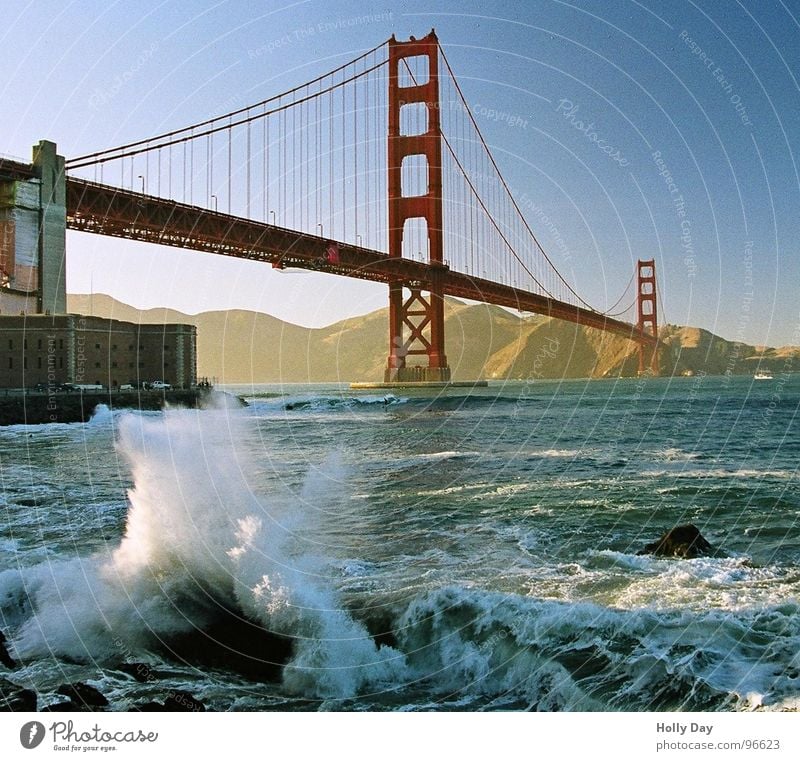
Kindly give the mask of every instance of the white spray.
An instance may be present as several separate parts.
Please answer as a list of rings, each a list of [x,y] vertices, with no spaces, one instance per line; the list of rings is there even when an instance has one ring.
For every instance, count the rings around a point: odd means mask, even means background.
[[[22,571],[0,574],[0,603],[6,618],[9,600],[28,600],[32,606],[14,632],[14,649],[22,658],[55,655],[102,660],[119,658],[122,639],[126,648],[147,647],[154,635],[160,639],[192,628],[198,619],[188,620],[181,610],[194,604],[200,609],[211,600],[238,606],[245,615],[274,632],[295,637],[294,656],[284,671],[284,686],[294,693],[317,697],[349,697],[364,688],[396,677],[403,664],[399,654],[386,647],[378,648],[363,627],[342,610],[333,587],[326,582],[327,562],[317,554],[302,551],[314,531],[307,518],[310,504],[331,511],[342,501],[346,471],[336,457],[308,475],[299,500],[264,499],[250,487],[255,464],[245,452],[246,421],[235,412],[171,410],[158,417],[124,415],[118,420],[118,452],[130,468],[134,484],[128,495],[130,504],[124,538],[110,556],[46,564]]]

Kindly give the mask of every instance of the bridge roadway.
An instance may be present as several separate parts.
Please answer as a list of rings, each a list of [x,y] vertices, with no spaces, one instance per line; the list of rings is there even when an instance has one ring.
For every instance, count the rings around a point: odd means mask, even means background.
[[[509,286],[454,271],[445,265],[434,265],[391,256],[374,250],[338,242],[339,262],[326,261],[325,253],[332,241],[320,236],[299,232],[273,225],[72,177],[67,177],[67,227],[75,230],[265,262],[277,267],[292,267],[386,283],[398,280],[425,286],[439,280],[446,295],[537,313],[608,331],[643,344],[654,345],[655,339],[632,325],[580,307]]]
[[[398,280],[428,286],[437,280],[447,295],[549,316],[614,333],[644,345],[654,346],[655,339],[635,326],[571,304],[452,270],[446,265],[436,265],[390,256],[382,252],[338,242],[339,262],[326,261],[325,254],[331,241],[326,238],[107,185],[66,176],[67,227],[76,230],[266,262],[278,267],[292,267],[386,283]],[[36,176],[34,166],[0,158],[0,179],[27,179]]]

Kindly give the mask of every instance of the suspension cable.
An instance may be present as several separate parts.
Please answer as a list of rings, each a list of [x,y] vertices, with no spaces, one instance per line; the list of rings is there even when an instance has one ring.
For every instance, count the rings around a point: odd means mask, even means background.
[[[158,146],[150,146],[153,148],[180,143],[192,138],[184,138],[162,143],[162,141],[215,123],[264,106],[293,94],[311,85],[316,84],[340,72],[382,48],[388,42],[383,42],[355,59],[327,73],[296,87],[257,103],[246,106],[223,115],[211,118],[183,128],[163,133],[157,136],[132,142],[124,145],[72,158],[66,162],[67,168],[73,169],[144,152],[143,150],[127,151],[151,143],[158,142]],[[389,60],[386,59],[355,75],[314,94],[287,104],[281,108],[288,108],[324,94],[359,78],[383,66]],[[254,117],[246,118],[224,125],[224,126],[194,134],[192,137],[199,137],[234,126],[245,124],[281,110],[277,108],[272,110],[266,110]],[[101,158],[110,153],[119,154],[109,158]]]
[[[542,284],[528,268],[519,256],[500,228],[497,222],[489,211],[483,200],[477,192],[472,182],[465,172],[461,163],[450,144],[449,140],[442,134],[441,136],[453,159],[467,182],[475,197],[486,214],[489,220],[513,255],[536,284],[550,297],[557,300],[555,296]]]
[[[548,263],[565,287],[587,308],[598,313],[602,314],[582,298],[578,294],[564,278],[555,266],[549,257],[525,218],[488,147],[486,142],[474,117],[468,106],[467,102],[441,45],[438,46],[457,92],[465,108],[464,109],[471,121],[481,143],[495,171],[515,210],[521,218],[525,228]]]
[[[633,272],[625,288],[620,296],[615,303],[602,313],[607,316],[617,316],[625,313],[636,303],[636,299],[634,295],[634,301],[624,309],[618,312],[612,312],[620,303],[627,293],[634,280],[636,273]]]

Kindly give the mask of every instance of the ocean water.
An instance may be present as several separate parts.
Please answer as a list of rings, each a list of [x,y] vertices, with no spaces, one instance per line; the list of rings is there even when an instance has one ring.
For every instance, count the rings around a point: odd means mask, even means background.
[[[250,407],[155,413],[97,411],[89,424],[0,427],[0,624],[21,667],[0,675],[38,690],[42,704],[58,701],[52,691],[64,681],[90,681],[122,711],[176,689],[187,690],[215,710],[783,710],[800,708],[800,495],[798,491],[800,376],[777,376],[773,381],[720,377],[519,383],[437,392],[355,392],[341,386],[241,387],[228,389],[249,399]],[[673,525],[695,523],[717,550],[714,557],[679,561],[636,554]],[[200,663],[181,642],[229,630],[232,620],[251,627],[252,637],[222,645],[223,657]],[[240,663],[277,660],[263,629],[290,638],[289,662],[280,670],[258,676]],[[118,668],[123,663],[147,663],[156,677],[141,683]]]

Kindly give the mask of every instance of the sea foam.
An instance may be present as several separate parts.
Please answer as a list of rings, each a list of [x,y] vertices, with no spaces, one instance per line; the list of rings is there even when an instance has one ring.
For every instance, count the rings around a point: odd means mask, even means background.
[[[112,663],[213,620],[216,610],[233,609],[273,632],[294,638],[293,657],[283,672],[286,690],[309,697],[343,698],[398,675],[403,666],[402,656],[385,646],[378,648],[364,627],[344,611],[328,578],[328,564],[319,546],[313,546],[313,527],[309,517],[316,510],[335,510],[347,480],[346,470],[335,457],[309,473],[296,498],[272,499],[256,493],[248,477],[256,468],[239,443],[244,433],[241,416],[225,411],[168,410],[162,416],[149,418],[131,414],[121,416],[117,422],[119,457],[132,475],[126,529],[120,545],[109,554],[58,561],[0,574],[0,613],[11,634],[13,651],[22,659],[57,656],[78,660]]]

